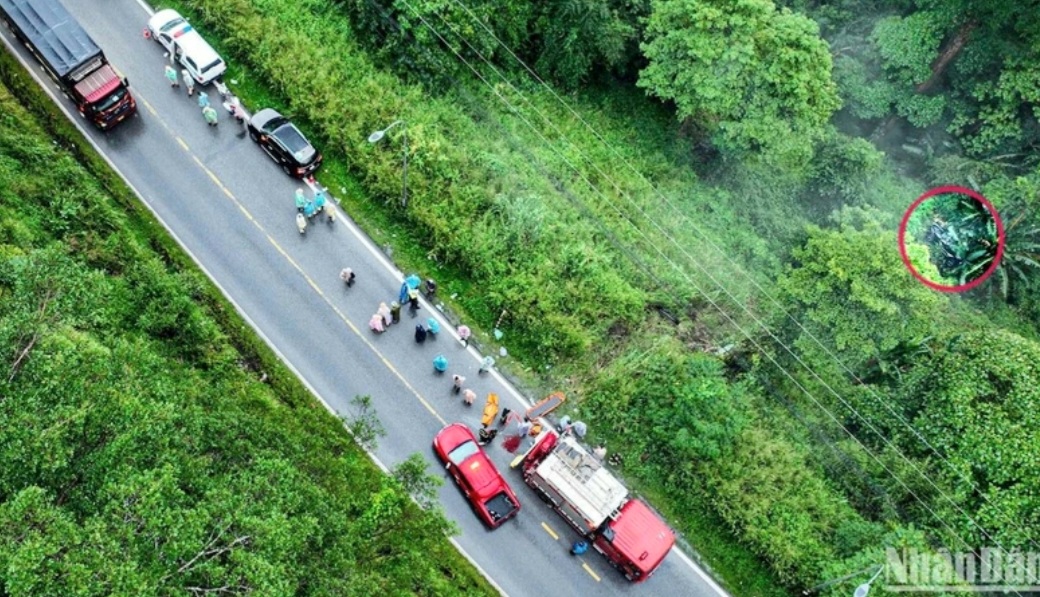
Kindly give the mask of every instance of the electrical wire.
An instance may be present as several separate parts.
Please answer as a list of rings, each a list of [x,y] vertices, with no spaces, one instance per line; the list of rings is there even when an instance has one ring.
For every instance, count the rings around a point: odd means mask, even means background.
[[[632,172],[648,186],[680,219],[691,227],[703,241],[730,264],[731,270],[742,275],[764,296],[832,359],[854,381],[862,387],[887,411],[893,416],[932,453],[936,456],[963,482],[967,483],[990,507],[995,505],[969,475],[958,468],[908,421],[868,384],[857,375],[827,346],[790,313],[774,295],[769,293],[726,252],[717,245],[662,192],[611,144],[528,65],[510,48],[461,0],[451,0],[461,8],[500,46],[533,77],[535,81],[549,92],[554,99],[568,111]],[[481,54],[482,59],[508,84],[513,85]],[[1040,548],[1040,544],[1027,533],[1027,537],[1034,547]],[[602,175],[610,179],[592,160],[585,157]],[[1004,521],[1014,527],[1015,523],[1004,514]],[[665,233],[667,239],[679,246],[675,239]],[[568,139],[569,144],[581,151],[577,144]],[[613,187],[621,192],[620,187],[614,182]],[[462,35],[453,29],[454,33],[462,39]],[[522,91],[512,88],[523,97]],[[450,26],[438,12],[440,19]],[[995,509],[1003,514],[1003,509]],[[534,110],[538,110],[528,101]]]
[[[759,345],[757,341],[708,296],[698,284],[679,266],[655,246],[658,252],[679,274],[683,276],[728,320],[764,355],[841,428],[868,454],[910,494],[938,521],[949,530],[954,537],[961,538],[947,523],[898,476],[879,459],[846,427],[792,375]],[[456,50],[447,41],[407,0],[401,0],[437,38],[446,46],[512,111],[555,153],[574,170],[582,180],[616,210],[620,216],[631,224],[641,236],[646,236],[632,221],[561,152],[553,147],[547,138],[525,117],[521,113],[517,106],[510,102],[467,60]],[[853,412],[902,458],[956,509],[976,528],[1002,550],[1006,551],[993,537],[926,475],[917,468],[915,464],[899,451],[863,417],[838,394],[768,329],[744,305],[740,305],[764,330],[774,340],[819,381]],[[499,72],[491,63],[448,23],[438,14],[439,18],[474,52],[497,73]],[[736,302],[726,288],[717,282],[711,274],[702,268],[703,272],[717,284],[730,298]],[[507,84],[522,97],[525,97],[507,80]],[[969,549],[974,549],[962,539]]]

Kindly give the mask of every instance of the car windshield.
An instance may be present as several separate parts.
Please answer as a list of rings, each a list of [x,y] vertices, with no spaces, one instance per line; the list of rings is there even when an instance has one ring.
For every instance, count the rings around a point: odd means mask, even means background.
[[[473,440],[468,440],[457,447],[448,454],[448,458],[451,463],[457,466],[461,466],[462,463],[470,457],[479,452],[480,448]]]
[[[126,92],[125,88],[120,88],[110,94],[100,102],[96,103],[94,107],[98,112],[103,112],[117,105],[123,98]]]
[[[186,22],[184,18],[179,17],[172,20],[163,25],[161,29],[162,32],[167,32],[176,27]]]

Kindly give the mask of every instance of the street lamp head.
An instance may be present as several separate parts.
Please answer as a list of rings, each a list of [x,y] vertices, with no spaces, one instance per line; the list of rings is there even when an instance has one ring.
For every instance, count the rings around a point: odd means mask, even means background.
[[[381,130],[376,131],[369,135],[368,140],[371,143],[375,143],[381,140],[386,134],[389,130],[396,126],[400,124],[404,124],[404,120],[396,120],[385,128]]]
[[[854,597],[867,597],[872,583],[864,583],[857,587],[854,592]]]

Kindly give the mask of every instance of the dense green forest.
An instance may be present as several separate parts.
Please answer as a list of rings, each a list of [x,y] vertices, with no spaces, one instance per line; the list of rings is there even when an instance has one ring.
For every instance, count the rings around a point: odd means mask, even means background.
[[[182,0],[176,3],[217,39],[232,61],[245,98],[278,105],[301,122],[327,152],[326,185],[350,189],[344,203],[379,242],[393,242],[405,266],[433,269],[452,308],[489,330],[501,315],[514,371],[537,391],[565,387],[596,437],[623,457],[622,472],[661,509],[736,595],[787,595],[883,563],[885,547],[1035,549],[1040,539],[1040,298],[1040,175],[1036,152],[1040,136],[1040,10],[1034,4],[987,1],[562,0],[557,2],[464,0]],[[1004,258],[991,280],[967,294],[940,294],[915,281],[900,260],[896,231],[904,211],[927,187],[960,184],[985,194],[1003,216],[1007,234]],[[395,146],[366,144],[367,134],[400,117],[408,121],[410,203],[400,208],[399,154]],[[918,272],[940,279],[926,244],[914,243],[907,250]],[[847,596],[847,583],[823,591]]]
[[[4,356],[0,388],[0,596],[32,596],[257,594],[262,595],[489,595],[495,593],[445,538],[453,528],[437,510],[423,510],[410,499],[404,479],[414,479],[414,466],[407,465],[400,476],[384,476],[343,430],[343,421],[329,414],[267,350],[166,235],[7,53],[0,54],[0,319],[0,348]]]
[[[901,1],[874,3],[687,0],[571,0],[535,3],[476,0],[186,0],[181,3],[221,36],[249,89],[281,103],[320,135],[337,163],[325,175],[353,189],[347,203],[382,242],[395,237],[404,260],[432,259],[456,310],[490,328],[505,308],[507,341],[534,388],[569,387],[597,437],[623,456],[623,472],[666,513],[735,594],[787,594],[884,562],[885,547],[1030,548],[1040,537],[1040,462],[1038,456],[1038,248],[1037,95],[1040,88],[1039,11],[1029,3]],[[901,262],[895,233],[904,211],[929,185],[956,184],[979,190],[995,204],[1007,224],[1007,251],[993,279],[965,296],[940,294],[916,282]],[[390,207],[399,191],[397,152],[363,143],[367,133],[398,117],[409,122],[411,200],[407,208]],[[907,251],[917,271],[941,280],[925,244],[912,243]],[[841,583],[823,590],[847,594]]]

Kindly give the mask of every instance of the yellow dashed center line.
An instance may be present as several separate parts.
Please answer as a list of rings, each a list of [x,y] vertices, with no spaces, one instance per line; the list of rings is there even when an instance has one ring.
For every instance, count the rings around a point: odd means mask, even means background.
[[[196,155],[192,153],[186,142],[178,136],[174,135],[175,139],[224,194],[243,214],[250,221],[264,234],[268,241],[304,279],[346,325],[384,364],[416,398],[427,410],[437,420],[444,426],[448,423],[422,395],[393,365],[362,332],[330,299],[317,284],[275,239],[272,235],[268,233],[245,206]],[[159,119],[163,126],[172,133],[172,129],[163,121]],[[554,538],[558,537],[543,523],[546,529]],[[149,110],[155,114],[151,106],[146,104]]]
[[[546,532],[555,540],[559,540],[559,537],[547,523],[543,521],[541,525]]]
[[[591,576],[592,576],[595,581],[600,582],[601,578],[588,566],[588,564],[583,562],[582,566],[585,571]]]

